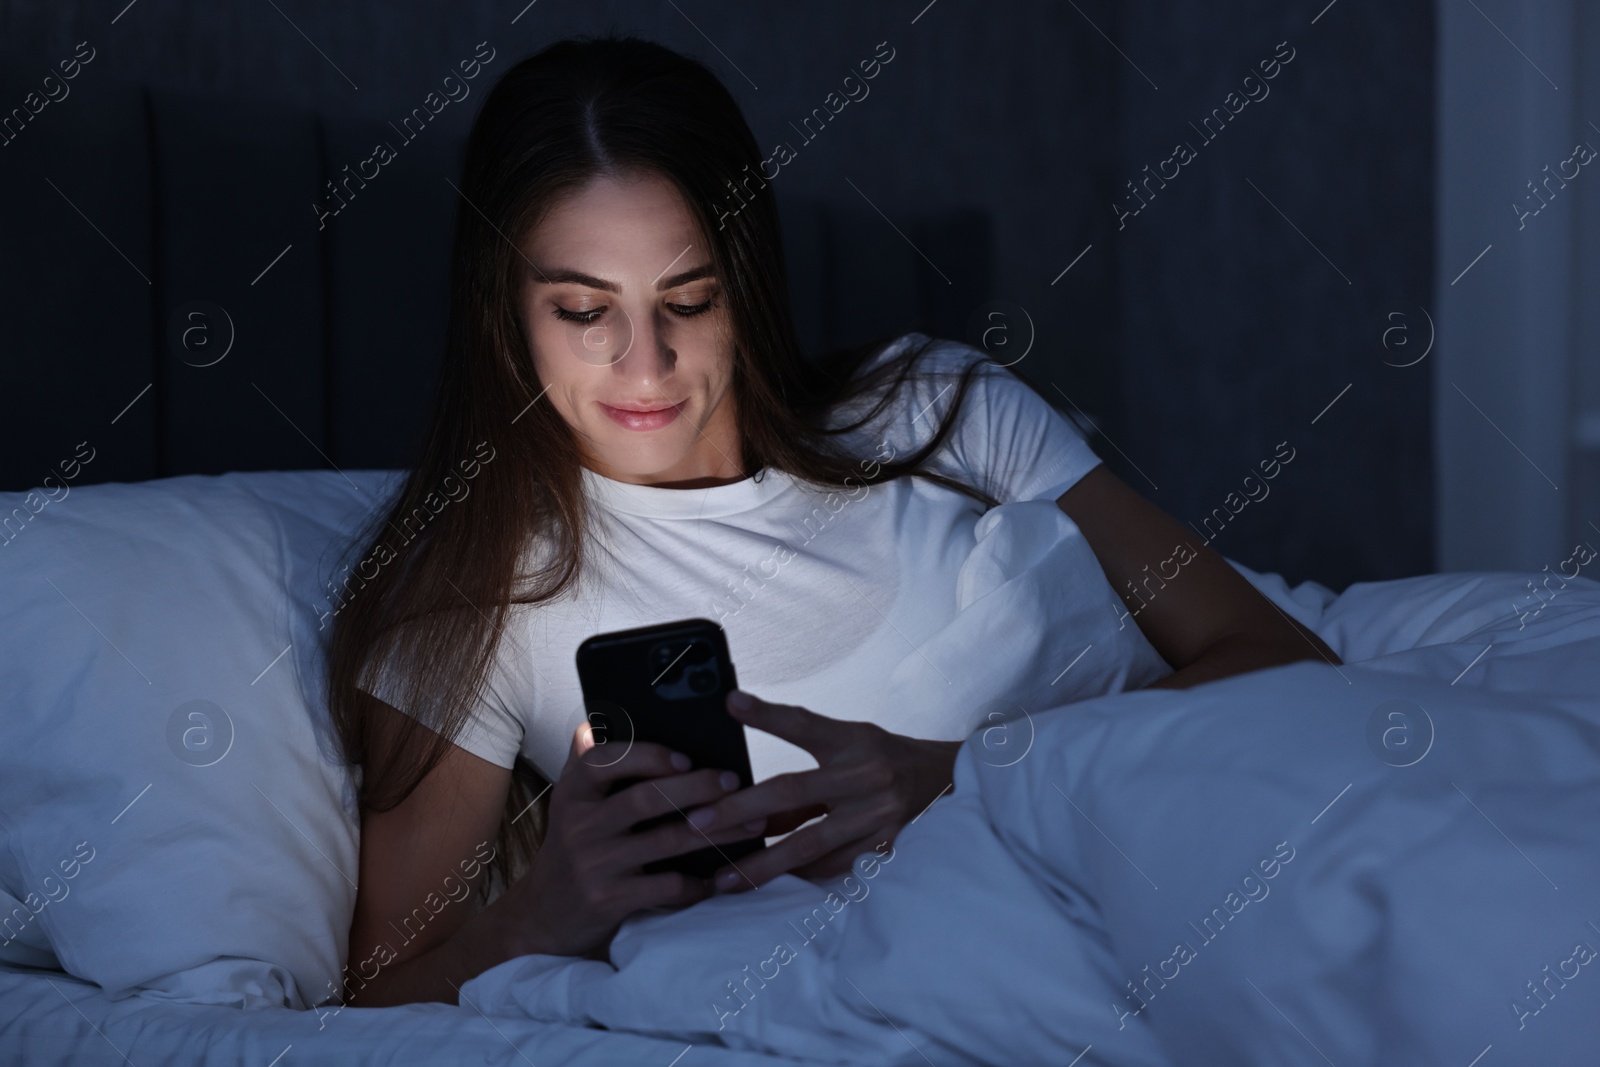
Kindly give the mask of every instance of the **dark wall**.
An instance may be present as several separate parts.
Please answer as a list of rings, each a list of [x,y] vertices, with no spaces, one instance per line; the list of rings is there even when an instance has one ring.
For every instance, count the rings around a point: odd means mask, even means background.
[[[1108,201],[1095,223],[1116,266],[1121,396],[1113,437],[1139,469],[1127,477],[1175,516],[1201,527],[1217,550],[1259,568],[1342,583],[1424,572],[1432,568],[1431,363],[1398,367],[1421,353],[1429,332],[1419,305],[1430,302],[1433,268],[1432,178],[1433,20],[1431,5],[1273,4],[1251,0],[1216,10],[1192,3],[1119,5],[1116,37],[1131,61],[1117,65],[1119,204],[1140,213],[1119,220]],[[1122,183],[1156,173],[1180,141],[1193,147],[1195,156],[1140,206]],[[1247,497],[1244,481],[1285,442],[1295,458]]]
[[[1431,566],[1427,364],[1406,371],[1380,342],[1389,312],[1414,312],[1431,279],[1431,9],[1371,11],[1341,2],[1318,18],[1261,4],[1113,4],[829,3],[757,8],[737,3],[445,3],[321,5],[302,0],[236,6],[162,0],[31,3],[0,0],[0,47],[9,76],[39,75],[87,38],[99,54],[76,84],[85,93],[100,76],[341,116],[351,128],[400,120],[483,40],[498,51],[493,74],[559,36],[612,29],[644,35],[707,61],[740,101],[762,145],[788,140],[799,152],[772,183],[779,200],[826,203],[868,246],[841,281],[859,288],[859,313],[831,324],[838,342],[869,318],[875,290],[908,255],[952,294],[932,322],[904,322],[978,343],[985,326],[1006,324],[1004,357],[1059,404],[1095,422],[1108,465],[1178,518],[1199,524],[1285,439],[1296,452],[1263,499],[1233,516],[1212,547],[1254,567],[1334,584],[1425,571]],[[1147,163],[1152,168],[1282,40],[1297,50],[1262,102],[1249,104],[1139,215],[1118,221],[1112,205]],[[851,104],[809,144],[793,127],[884,40],[896,51],[863,100]],[[905,244],[908,218],[962,209],[989,238],[987,255]],[[426,132],[446,165],[478,101],[449,107]],[[345,219],[372,241],[407,241],[401,225],[358,201]],[[445,211],[453,191],[414,173],[406,193]],[[20,367],[38,352],[0,352],[4,382],[31,381]],[[196,163],[194,196],[229,179]],[[117,234],[137,262],[149,235]],[[1349,382],[1353,388],[1313,426],[1310,420]],[[131,297],[88,294],[108,310]],[[219,218],[214,240],[242,240]],[[28,313],[13,293],[6,314]],[[320,148],[337,165],[338,144]]]

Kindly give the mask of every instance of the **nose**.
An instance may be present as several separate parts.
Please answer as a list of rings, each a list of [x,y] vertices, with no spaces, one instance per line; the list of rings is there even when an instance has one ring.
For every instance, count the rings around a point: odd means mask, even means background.
[[[647,396],[666,391],[663,384],[674,373],[677,357],[663,324],[652,315],[632,318],[632,335],[624,355],[613,365],[613,370],[637,388],[631,391]]]

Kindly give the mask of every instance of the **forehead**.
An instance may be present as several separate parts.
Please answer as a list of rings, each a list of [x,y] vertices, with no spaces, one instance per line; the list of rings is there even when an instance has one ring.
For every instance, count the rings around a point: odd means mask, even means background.
[[[529,239],[529,246],[535,260],[599,273],[609,267],[618,273],[638,263],[643,270],[654,262],[658,273],[693,245],[703,245],[698,226],[675,185],[658,175],[626,178],[601,176],[557,202]],[[699,258],[692,249],[677,262],[682,265]]]

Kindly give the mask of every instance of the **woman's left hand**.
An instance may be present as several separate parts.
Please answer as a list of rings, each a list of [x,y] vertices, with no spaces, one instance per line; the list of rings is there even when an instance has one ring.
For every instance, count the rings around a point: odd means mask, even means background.
[[[743,691],[734,691],[726,706],[736,721],[785,739],[811,753],[820,765],[815,769],[774,776],[688,813],[692,822],[710,815],[712,820],[699,822],[702,831],[768,817],[768,835],[784,833],[821,814],[827,816],[717,872],[714,885],[721,891],[752,888],[788,871],[807,878],[829,877],[847,872],[856,856],[894,838],[902,827],[917,817],[951,785],[954,759],[962,742],[920,740],[892,733],[872,723],[828,718],[798,706],[770,703],[751,696],[750,707],[742,708],[734,701]]]

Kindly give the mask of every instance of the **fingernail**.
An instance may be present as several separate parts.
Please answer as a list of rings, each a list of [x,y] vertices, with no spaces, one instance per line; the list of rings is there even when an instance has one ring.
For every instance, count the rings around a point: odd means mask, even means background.
[[[709,827],[715,819],[715,810],[710,807],[701,807],[690,812],[687,817],[691,824],[701,829]]]
[[[749,831],[755,832],[764,829],[766,819],[760,818],[748,821],[742,824],[743,828]]]
[[[738,775],[734,772],[730,771],[723,771],[719,777],[719,783],[724,791],[733,791],[739,788],[740,782]]]
[[[742,880],[738,872],[734,870],[729,870],[721,873],[716,876],[716,885],[723,890],[732,889],[738,886]]]
[[[755,701],[754,697],[742,690],[736,690],[730,693],[728,700],[730,705],[739,710],[747,710],[754,705]]]
[[[670,761],[675,768],[681,771],[686,771],[691,768],[692,762],[686,754],[679,752],[672,752],[670,756]]]

